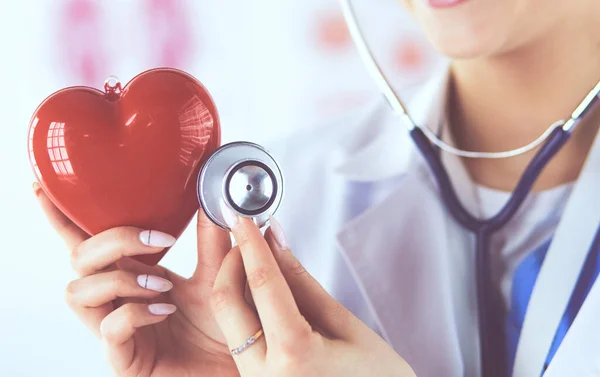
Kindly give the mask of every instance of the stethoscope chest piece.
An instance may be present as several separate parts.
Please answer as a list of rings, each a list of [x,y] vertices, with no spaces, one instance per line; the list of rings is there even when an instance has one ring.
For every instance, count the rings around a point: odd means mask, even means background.
[[[228,229],[223,217],[221,209],[221,202],[225,203],[231,210],[241,216],[252,218],[257,225],[262,227],[277,210],[283,197],[283,175],[275,159],[263,148],[256,144],[248,142],[235,142],[221,146],[206,162],[200,172],[198,179],[197,191],[200,204],[208,217],[221,228]]]

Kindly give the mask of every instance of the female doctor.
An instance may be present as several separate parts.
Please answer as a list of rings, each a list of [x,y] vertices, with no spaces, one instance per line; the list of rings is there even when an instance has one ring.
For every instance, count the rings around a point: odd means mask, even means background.
[[[489,289],[484,292],[488,321],[480,327],[475,236],[450,214],[431,170],[384,99],[339,119],[335,124],[298,135],[272,150],[288,173],[285,204],[264,237],[252,221],[229,213],[228,221],[238,245],[232,248],[227,235],[200,214],[198,222],[198,266],[191,280],[160,267],[149,268],[136,263],[130,256],[157,252],[175,242],[168,234],[129,227],[115,228],[89,238],[52,205],[36,184],[34,188],[48,217],[71,249],[73,266],[81,277],[67,286],[67,303],[103,342],[118,376],[345,376],[479,377],[600,376],[600,288],[594,281],[600,267],[596,235],[600,217],[600,145],[594,141],[600,120],[598,112],[590,113],[539,176],[531,192],[508,223],[493,233],[489,245]],[[407,107],[414,120],[460,150],[488,152],[510,151],[534,141],[558,120],[567,118],[600,78],[600,3],[596,0],[404,0],[404,5],[421,24],[432,44],[453,61],[416,92],[407,96]],[[484,219],[494,216],[508,199],[537,149],[508,158],[462,158],[437,149],[460,202],[471,215]]]

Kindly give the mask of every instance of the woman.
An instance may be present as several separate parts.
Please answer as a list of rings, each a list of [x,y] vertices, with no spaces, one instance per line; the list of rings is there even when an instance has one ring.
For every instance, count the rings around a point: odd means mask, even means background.
[[[147,268],[128,257],[157,252],[175,242],[169,235],[128,227],[113,229],[89,238],[57,210],[35,184],[41,205],[72,251],[73,266],[82,277],[68,285],[67,300],[75,312],[106,344],[110,360],[118,376],[451,376],[481,376],[474,277],[473,235],[454,222],[438,195],[431,173],[386,104],[382,102],[338,120],[338,124],[296,137],[275,153],[288,173],[287,178],[286,202],[278,216],[283,227],[273,220],[264,238],[252,222],[229,213],[228,221],[238,245],[232,249],[228,237],[200,214],[198,222],[198,267],[189,281],[159,267]],[[600,35],[596,29],[600,3],[595,0],[505,0],[501,1],[451,0],[405,0],[405,6],[422,25],[431,43],[453,61],[407,102],[412,117],[461,149],[493,152],[512,149],[530,143],[556,121],[567,117],[600,78]],[[598,365],[590,352],[598,349],[598,328],[590,318],[598,299],[584,306],[585,295],[598,296],[591,287],[598,271],[593,271],[579,303],[560,315],[560,326],[549,333],[533,331],[548,322],[539,308],[540,294],[532,291],[555,231],[597,132],[600,114],[591,115],[544,170],[521,211],[493,237],[491,300],[495,318],[507,323],[490,328],[495,346],[486,376],[536,376],[595,375]],[[462,203],[473,213],[490,218],[506,200],[534,153],[498,160],[460,159],[441,153]],[[562,276],[554,275],[556,292],[561,291]],[[598,198],[586,197],[591,206]]]

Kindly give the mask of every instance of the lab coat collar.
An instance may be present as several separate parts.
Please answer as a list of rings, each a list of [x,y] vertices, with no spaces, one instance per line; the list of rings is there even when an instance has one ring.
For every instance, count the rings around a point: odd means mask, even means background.
[[[383,97],[373,105],[358,120],[357,125],[342,142],[342,149],[345,153],[336,169],[336,171],[350,181],[376,182],[399,176],[409,171],[419,171],[430,179],[434,179],[420,153],[414,145],[400,116],[396,115]],[[453,139],[447,129],[446,112],[451,75],[450,66],[445,64],[411,97],[406,102],[407,111],[417,125],[427,127],[449,144],[453,145]],[[467,211],[476,216],[482,216],[476,197],[475,187],[460,157],[442,151],[441,156],[442,162],[448,171],[458,198]]]
[[[405,172],[414,160],[415,149],[401,117],[395,114],[385,99],[381,98],[374,102],[358,121],[355,128],[342,141],[342,147],[344,154],[336,169],[338,173],[353,181],[379,181],[399,175]],[[416,124],[429,127],[432,131],[437,132],[445,112],[447,89],[450,74],[449,67],[445,65],[438,71],[413,95],[408,91],[409,99],[405,102],[408,111]]]

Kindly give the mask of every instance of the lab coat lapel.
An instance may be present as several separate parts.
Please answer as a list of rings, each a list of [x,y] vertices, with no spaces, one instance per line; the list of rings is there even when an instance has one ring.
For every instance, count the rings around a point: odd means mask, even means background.
[[[448,376],[476,375],[479,369],[478,360],[470,355],[478,354],[475,296],[472,266],[472,237],[459,228],[448,215],[439,199],[436,186],[421,156],[411,145],[411,159],[398,186],[382,201],[346,225],[337,236],[344,257],[375,318],[380,333],[413,367],[418,375],[427,376],[441,375]],[[409,110],[417,123],[436,130],[443,115],[448,76],[447,71],[409,104]],[[356,166],[346,165],[344,172],[351,178],[362,177]],[[391,154],[385,154],[385,148],[380,148],[381,159],[386,160]],[[449,250],[465,250],[457,255],[450,255]],[[397,139],[388,135],[388,144]],[[447,163],[457,164],[450,158]],[[376,169],[376,165],[371,165],[370,169]],[[394,132],[404,132],[397,128]]]
[[[581,309],[544,376],[545,377],[561,377],[566,376],[589,377],[595,377],[600,376],[600,331],[599,327],[600,309],[600,284],[596,282],[594,285]]]
[[[382,335],[410,364],[420,376],[453,376],[476,375],[478,368],[476,359],[466,355],[476,355],[478,351],[477,336],[471,254],[466,252],[450,255],[449,250],[464,250],[473,241],[464,235],[449,218],[426,171],[420,170],[403,178],[401,186],[378,205],[347,225],[338,238],[349,266],[376,318],[375,322]]]
[[[600,133],[596,139],[579,179],[568,202],[535,284],[527,310],[518,346],[513,377],[539,377],[549,349],[560,320],[566,308],[587,255],[600,225],[600,202],[597,197],[600,190]],[[600,284],[597,280],[551,363],[544,377],[579,376],[596,376],[600,374],[600,334],[598,322],[600,315]]]

